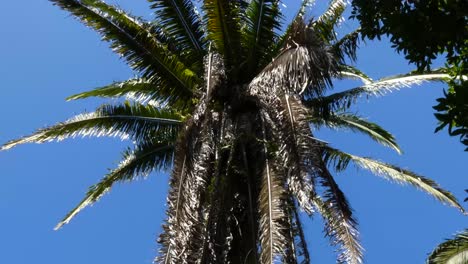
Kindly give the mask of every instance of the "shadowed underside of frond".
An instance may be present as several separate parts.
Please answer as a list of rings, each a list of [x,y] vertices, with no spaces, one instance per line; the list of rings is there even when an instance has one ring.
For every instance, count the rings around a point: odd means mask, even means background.
[[[427,264],[463,264],[468,263],[468,229],[465,230],[457,234],[453,238],[446,241],[437,246],[434,250],[429,256],[427,260]]]
[[[177,134],[182,121],[181,116],[174,111],[162,109],[159,110],[153,107],[137,104],[125,103],[121,105],[104,105],[98,108],[95,112],[77,115],[73,118],[66,121],[47,128],[41,129],[29,136],[8,142],[0,148],[3,150],[9,149],[20,144],[31,143],[41,143],[53,141],[60,141],[68,138],[81,137],[97,137],[101,136],[118,137],[124,139],[131,138],[135,140],[140,140],[147,141],[156,135],[160,136]]]

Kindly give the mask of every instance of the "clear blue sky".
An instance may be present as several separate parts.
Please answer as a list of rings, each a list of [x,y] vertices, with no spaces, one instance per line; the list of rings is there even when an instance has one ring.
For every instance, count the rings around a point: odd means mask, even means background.
[[[96,139],[78,139],[40,145],[25,145],[0,154],[0,212],[0,263],[16,264],[37,263],[57,264],[150,263],[156,254],[156,238],[160,231],[163,218],[167,181],[167,174],[155,174],[144,180],[116,187],[98,203],[86,209],[68,225],[58,231],[52,231],[55,225],[82,197],[86,190],[119,161],[120,153],[127,144],[117,139],[100,138]],[[85,110],[91,111],[102,101],[96,100],[65,102],[64,98],[69,95],[130,77],[134,74],[108,47],[96,34],[45,0],[33,1],[4,1],[0,18],[0,74],[1,80],[0,143],[32,132],[36,129],[68,118]],[[427,195],[410,187],[393,184],[370,174],[352,169],[337,176],[338,182],[347,195],[359,219],[362,241],[365,248],[365,263],[391,264],[398,263],[423,263],[426,256],[437,243],[468,226],[467,218],[454,209],[442,205]],[[407,168],[434,179],[462,200],[467,195],[462,191],[468,187],[466,175],[467,154],[457,139],[448,137],[445,132],[437,134],[432,133],[436,124],[431,107],[441,95],[444,85],[438,83],[402,90],[381,98],[362,99],[354,110],[380,124],[395,135],[404,152],[401,156],[359,135],[348,132],[319,131],[318,136],[349,152],[379,159]],[[368,42],[359,53],[358,66],[374,78],[405,72],[412,69],[400,55],[396,55],[387,42]],[[335,263],[333,249],[323,237],[321,217],[313,217],[305,226],[313,263]],[[145,0],[122,0],[115,2],[141,16],[149,17],[151,12]]]

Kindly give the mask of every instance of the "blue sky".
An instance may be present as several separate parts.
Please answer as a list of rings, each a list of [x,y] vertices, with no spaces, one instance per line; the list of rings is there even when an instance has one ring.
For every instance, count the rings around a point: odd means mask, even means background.
[[[78,139],[40,145],[24,145],[0,154],[0,211],[0,263],[18,264],[35,263],[61,264],[88,263],[151,263],[156,253],[156,238],[160,231],[164,215],[167,174],[154,174],[147,179],[124,185],[119,185],[98,203],[86,209],[68,225],[58,231],[53,231],[53,227],[82,197],[86,190],[119,161],[121,151],[128,144],[117,139],[100,138],[96,139]],[[100,41],[99,36],[45,0],[33,1],[7,1],[2,5],[0,53],[1,102],[0,107],[0,143],[35,131],[34,130],[66,119],[85,110],[91,111],[103,101],[97,99],[69,102],[63,100],[69,95],[133,76],[133,72],[108,49],[108,44]],[[412,188],[390,183],[376,176],[352,168],[347,172],[337,175],[337,181],[347,195],[359,219],[362,242],[365,248],[365,263],[423,263],[426,256],[436,244],[467,226],[467,219],[456,210],[442,205],[427,195]],[[362,99],[353,110],[383,126],[395,135],[405,154],[399,155],[384,147],[379,146],[363,136],[348,132],[318,131],[317,136],[349,152],[379,159],[410,169],[435,180],[462,200],[467,195],[462,191],[468,187],[466,176],[466,154],[457,139],[448,137],[445,132],[433,134],[436,123],[431,107],[442,94],[443,84],[437,83],[402,90],[380,98]],[[357,66],[374,78],[405,72],[414,69],[385,42],[367,42],[359,53]],[[335,263],[333,249],[323,237],[321,217],[313,217],[305,226],[313,263]],[[149,17],[151,12],[144,1],[115,1],[140,16]],[[287,2],[289,11],[295,8]],[[344,30],[353,28],[345,25]]]

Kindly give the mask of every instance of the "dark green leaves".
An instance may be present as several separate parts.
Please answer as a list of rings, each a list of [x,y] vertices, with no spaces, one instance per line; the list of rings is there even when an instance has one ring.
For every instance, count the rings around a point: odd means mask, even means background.
[[[188,104],[188,100],[193,94],[199,81],[197,74],[193,72],[184,65],[176,55],[170,52],[165,44],[160,42],[149,24],[140,21],[115,8],[97,0],[50,0],[61,8],[70,12],[78,18],[85,24],[94,29],[102,35],[103,40],[111,42],[111,48],[126,59],[128,64],[135,70],[141,73],[142,77],[159,86],[161,96],[165,96],[172,103],[182,100],[179,104]]]
[[[236,82],[241,57],[240,58],[241,50],[240,38],[241,16],[244,11],[246,3],[242,0],[233,0],[229,1],[219,0],[204,0],[204,5],[206,29],[208,33],[208,38],[212,43],[217,52],[223,56],[227,70],[231,73],[230,76],[233,82]]]
[[[160,27],[163,32],[173,41],[177,48],[187,54],[187,59],[191,59],[193,62],[200,63],[205,53],[205,44],[204,35],[202,27],[202,22],[199,16],[196,12],[194,4],[189,0],[148,0],[152,3],[151,8],[155,9],[156,20],[155,21],[155,26]]]
[[[466,229],[461,232],[455,235],[453,238],[446,241],[437,246],[434,250],[429,256],[427,260],[427,264],[449,264],[447,263],[459,264],[468,263],[468,229]]]
[[[272,57],[264,57],[268,55],[272,46],[277,38],[276,33],[279,28],[280,24],[279,20],[281,19],[279,8],[279,0],[252,0],[249,5],[246,11],[246,28],[242,35],[243,37],[243,43],[242,43],[247,51],[247,57],[245,67],[246,71],[250,73],[252,77],[267,64],[271,61]]]

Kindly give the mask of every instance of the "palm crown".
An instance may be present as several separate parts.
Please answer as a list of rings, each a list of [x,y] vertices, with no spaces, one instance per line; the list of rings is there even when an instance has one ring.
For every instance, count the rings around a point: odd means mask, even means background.
[[[138,74],[137,78],[115,83],[69,97],[70,100],[92,97],[123,97],[125,102],[100,106],[95,112],[82,114],[64,122],[38,131],[29,136],[6,143],[1,149],[8,149],[19,144],[33,142],[39,143],[79,136],[114,136],[131,139],[135,147],[124,152],[122,162],[99,182],[91,187],[85,197],[56,227],[68,223],[80,210],[96,201],[118,182],[130,181],[156,170],[172,170],[168,200],[167,217],[160,239],[160,256],[156,259],[162,263],[309,263],[309,256],[299,215],[301,210],[310,215],[318,211],[326,221],[325,232],[339,249],[338,262],[362,263],[362,249],[358,240],[357,224],[347,200],[334,179],[329,169],[344,170],[350,162],[393,181],[410,184],[425,191],[443,202],[463,210],[454,197],[431,180],[404,169],[368,158],[345,153],[314,137],[310,125],[349,129],[366,134],[374,140],[399,152],[399,148],[392,135],[379,126],[346,111],[357,98],[363,95],[380,95],[392,90],[430,80],[445,80],[448,76],[439,72],[421,75],[408,74],[375,81],[344,62],[348,59],[354,60],[359,34],[359,29],[338,40],[335,28],[345,8],[345,1],[333,0],[324,14],[315,20],[305,18],[306,10],[311,1],[304,1],[292,22],[284,28],[279,1],[245,0],[205,0],[201,4],[185,0],[149,0],[156,17],[150,22],[134,17],[115,7],[96,0],[50,0],[55,4],[74,15],[88,26],[99,32]],[[361,80],[364,85],[341,92],[326,94],[335,78],[349,78]]]

